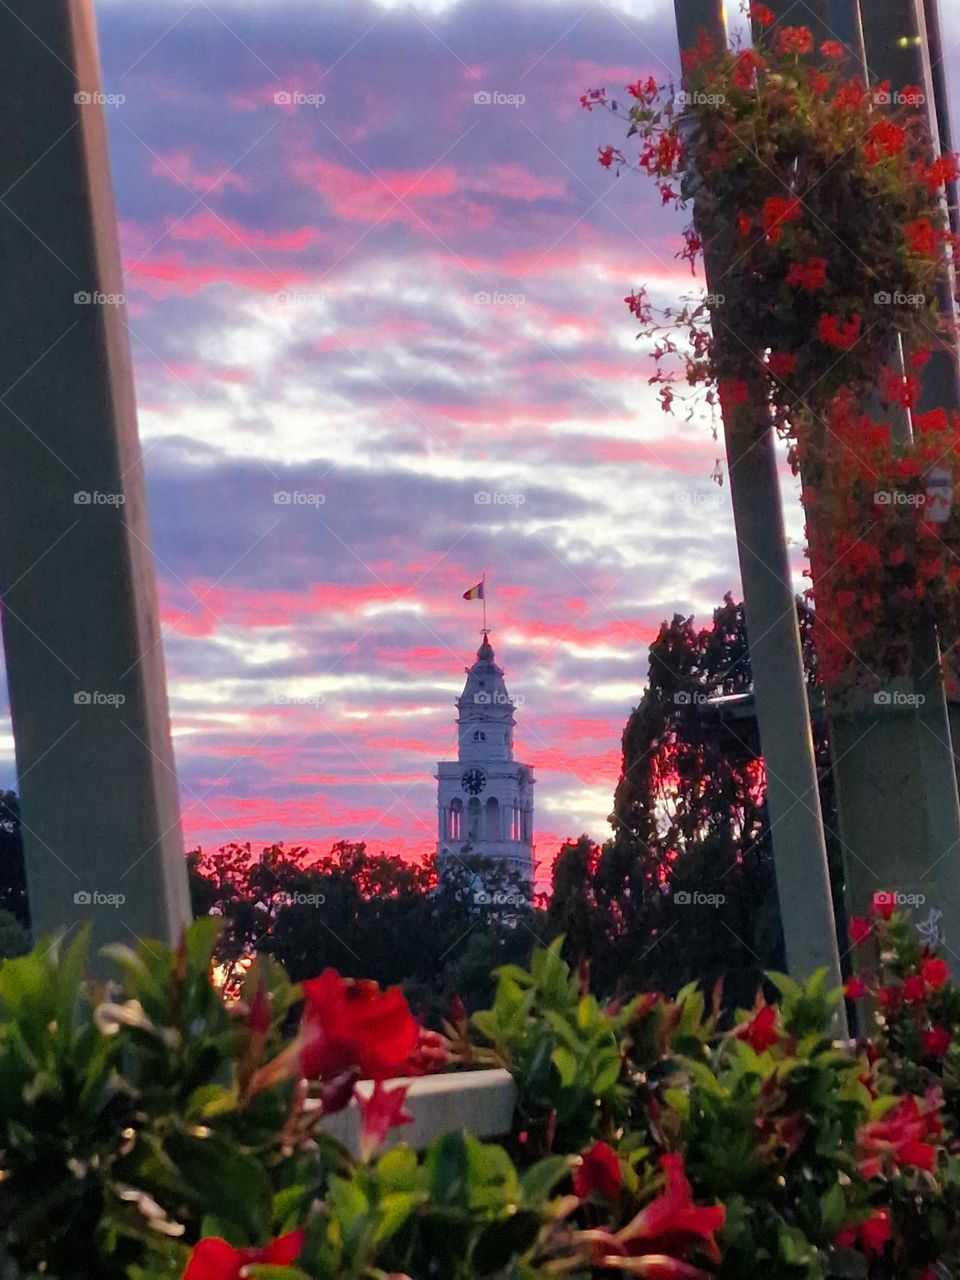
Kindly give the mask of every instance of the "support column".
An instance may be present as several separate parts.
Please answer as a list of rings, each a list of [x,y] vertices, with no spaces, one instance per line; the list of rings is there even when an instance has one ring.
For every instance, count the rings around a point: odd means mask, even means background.
[[[150,936],[174,940],[191,916],[171,747],[157,605],[138,434],[92,0],[10,0],[0,8],[0,35],[6,55],[0,134],[0,436],[0,595],[22,810],[32,926],[36,937],[92,920],[96,945]]]
[[[833,986],[842,981],[794,593],[787,552],[773,433],[763,405],[725,419],[726,448],[755,689],[760,740],[767,773],[767,802],[788,968],[795,977],[802,978],[825,966]],[[720,0],[675,0],[680,49],[693,46],[701,28],[718,44],[727,39]],[[707,282],[720,280],[727,267],[708,246],[705,253]],[[724,335],[715,331],[715,340],[723,342]]]

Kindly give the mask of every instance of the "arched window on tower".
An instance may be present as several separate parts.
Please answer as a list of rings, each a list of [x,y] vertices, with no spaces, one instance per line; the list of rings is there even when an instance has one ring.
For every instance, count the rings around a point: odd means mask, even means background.
[[[462,839],[462,826],[463,804],[459,798],[454,798],[451,802],[449,813],[449,839],[456,840]]]
[[[476,742],[481,742],[486,740],[486,736],[485,732],[480,730],[476,730],[473,734],[473,740]]]
[[[477,841],[480,837],[481,811],[481,801],[476,797],[471,797],[468,804],[468,820],[467,839],[472,842]]]
[[[501,818],[499,800],[495,797],[489,797],[486,802],[485,809],[484,835],[487,841],[498,841],[502,839]]]

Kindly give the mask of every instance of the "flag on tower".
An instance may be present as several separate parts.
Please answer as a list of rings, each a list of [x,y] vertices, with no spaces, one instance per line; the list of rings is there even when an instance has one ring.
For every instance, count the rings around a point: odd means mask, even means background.
[[[482,581],[463,593],[463,599],[467,600],[478,599],[484,600],[485,596],[484,587],[484,582]]]

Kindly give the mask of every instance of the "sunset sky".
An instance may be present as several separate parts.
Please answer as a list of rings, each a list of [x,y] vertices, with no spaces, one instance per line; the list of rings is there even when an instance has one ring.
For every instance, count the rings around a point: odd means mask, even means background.
[[[709,479],[719,452],[707,422],[664,417],[645,381],[650,369],[622,297],[646,281],[665,299],[697,287],[677,254],[680,223],[634,173],[617,179],[595,161],[599,144],[624,141],[615,120],[578,108],[582,90],[676,72],[671,3],[462,0],[396,4],[357,0],[98,0],[105,91],[125,100],[107,108],[165,637],[173,726],[188,843],[280,840],[325,847],[341,836],[413,855],[435,840],[435,762],[455,752],[454,700],[479,639],[480,606],[460,596],[487,571],[493,644],[519,706],[517,754],[537,768],[537,858],[551,859],[561,839],[583,831],[605,839],[624,721],[643,692],[647,647],[661,619],[676,611],[706,616],[728,590],[739,590],[729,493]],[[960,36],[956,4],[944,8],[948,47]],[[6,784],[15,785],[9,727],[3,757]]]

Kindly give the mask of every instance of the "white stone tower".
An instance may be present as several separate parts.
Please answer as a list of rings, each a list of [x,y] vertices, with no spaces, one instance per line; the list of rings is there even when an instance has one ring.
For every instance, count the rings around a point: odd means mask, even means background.
[[[533,768],[514,759],[513,738],[515,704],[508,693],[502,668],[497,665],[486,629],[473,666],[466,668],[467,678],[462,694],[457,698],[459,747],[457,760],[438,762],[438,849],[441,874],[448,860],[467,855],[478,856],[503,865],[530,883],[533,878]]]

